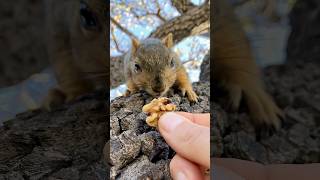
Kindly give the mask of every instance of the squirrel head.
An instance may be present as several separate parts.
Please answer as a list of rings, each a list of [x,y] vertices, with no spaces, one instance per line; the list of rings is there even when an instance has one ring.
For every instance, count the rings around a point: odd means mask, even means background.
[[[180,61],[175,53],[170,49],[173,45],[173,38],[171,33],[162,40],[151,38],[149,38],[141,42],[134,39],[132,40],[131,55],[130,63],[129,67],[132,80],[141,90],[144,90],[154,97],[162,96],[169,90],[176,81],[176,77],[177,69],[181,67]]]
[[[107,80],[109,70],[108,65],[108,61],[107,34],[106,36],[107,28],[107,2],[99,0],[79,0],[74,4],[74,8],[71,16],[72,18],[69,25],[70,29],[70,42],[75,62],[74,64],[77,65],[80,71],[84,72],[84,76],[89,76],[91,82],[95,82],[100,83],[105,86],[105,83]],[[97,78],[92,78],[92,72],[98,74],[102,74],[105,76],[96,76]]]

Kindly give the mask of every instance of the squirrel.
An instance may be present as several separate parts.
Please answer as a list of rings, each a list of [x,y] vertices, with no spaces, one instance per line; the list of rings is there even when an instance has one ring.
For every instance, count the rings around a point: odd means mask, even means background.
[[[171,87],[177,87],[181,91],[183,96],[187,95],[189,102],[198,102],[198,96],[193,90],[191,83],[184,67],[177,55],[170,49],[173,45],[173,36],[170,32],[166,37],[161,40],[154,38],[148,38],[140,42],[136,39],[132,38],[132,43],[131,50],[124,56],[124,68],[127,90],[125,96],[132,94],[140,90],[144,90],[149,94],[154,97],[164,96]]]
[[[237,110],[239,107],[241,99],[244,98],[248,107],[252,119],[256,125],[260,126],[275,127],[277,130],[280,126],[280,118],[283,117],[283,112],[276,104],[270,95],[265,90],[256,64],[247,38],[245,33],[231,6],[224,0],[215,0],[213,23],[213,32],[210,40],[213,41],[213,78],[217,80],[227,91],[229,95],[230,104],[232,109]]]
[[[107,89],[106,85],[109,79],[107,79],[109,71],[106,36],[107,20],[106,13],[107,1],[95,0],[47,0],[45,2],[47,45],[49,60],[52,66],[59,86],[50,90],[42,105],[45,109],[50,110],[55,106],[74,100],[80,96],[96,89]]]

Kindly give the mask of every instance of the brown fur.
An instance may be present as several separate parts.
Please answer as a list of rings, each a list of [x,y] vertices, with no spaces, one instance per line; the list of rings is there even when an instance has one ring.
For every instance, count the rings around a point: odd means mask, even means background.
[[[282,112],[275,103],[272,98],[264,89],[257,66],[253,57],[249,43],[239,21],[237,20],[232,8],[223,0],[215,0],[215,14],[213,22],[213,35],[211,41],[213,41],[214,65],[213,63],[214,73],[214,78],[218,79],[229,93],[230,103],[233,109],[238,109],[241,99],[245,98],[248,107],[253,120],[258,125],[264,124],[268,126],[273,126],[277,128],[280,126],[280,121],[279,116],[282,116]]]
[[[49,59],[54,69],[58,83],[58,87],[50,91],[44,102],[44,107],[49,110],[53,105],[71,101],[83,94],[87,93],[98,88],[104,88],[108,80],[108,76],[106,38],[105,34],[106,30],[106,1],[96,0],[70,0],[66,1],[62,0],[46,0],[46,23]],[[80,6],[87,11],[84,12],[89,12],[96,21],[97,26],[84,26],[85,23],[81,23],[81,18],[85,17],[83,11],[80,12]],[[86,5],[86,9],[82,7]]]
[[[147,92],[154,97],[161,96],[165,95],[170,88],[175,84],[182,92],[184,96],[186,92],[189,100],[192,101],[197,101],[197,96],[193,90],[187,74],[184,68],[176,54],[169,49],[173,46],[172,34],[169,35],[161,41],[157,39],[147,39],[140,43],[136,40],[133,40],[132,45],[131,51],[126,55],[125,60],[125,69],[128,91],[127,89],[126,95],[132,94],[139,90],[143,90]],[[136,65],[139,67],[138,71],[134,69]]]

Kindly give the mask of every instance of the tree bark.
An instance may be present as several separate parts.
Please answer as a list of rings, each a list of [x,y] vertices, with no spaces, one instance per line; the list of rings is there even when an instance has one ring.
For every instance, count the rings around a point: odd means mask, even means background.
[[[193,29],[202,24],[208,21],[209,23],[210,9],[210,8],[208,4],[204,4],[204,5],[197,7],[195,7],[184,14],[169,21],[164,24],[151,33],[150,37],[160,38],[164,38],[167,34],[172,33],[174,38],[174,43],[178,43],[186,37],[190,36]]]
[[[196,6],[192,4],[190,0],[172,0],[172,3],[180,14],[183,14],[195,7]]]
[[[120,97],[112,101],[110,105],[110,142],[105,146],[110,145],[110,151],[108,151],[106,146],[105,157],[111,166],[111,171],[110,175],[111,179],[115,179],[119,180],[126,179],[170,179],[169,163],[173,155],[173,150],[169,147],[156,129],[147,125],[145,121],[147,115],[143,112],[141,112],[142,107],[147,103],[149,103],[153,98],[144,93],[137,93],[127,97]],[[187,97],[182,97],[177,92],[169,91],[168,96],[177,107],[177,111],[204,113],[208,113],[210,110],[209,102],[210,90],[209,82],[198,82],[193,84],[194,91],[199,95],[199,102],[194,104],[188,101]]]
[[[107,130],[109,125],[106,114],[107,106],[105,92],[98,92],[83,97],[76,102],[56,109],[51,112],[47,112],[40,110],[31,111],[20,114],[13,119],[4,123],[4,127],[0,127],[0,179],[18,180],[29,179],[67,179],[74,180],[81,179],[85,180],[90,179],[104,180],[108,178],[108,170],[102,159],[102,152],[104,145],[108,138],[109,134]]]
[[[264,75],[267,89],[273,97],[284,113],[285,118],[282,122],[282,126],[278,131],[270,133],[265,129],[257,129],[252,125],[249,115],[244,111],[236,112],[224,111],[226,106],[219,107],[216,103],[211,103],[211,114],[214,119],[211,131],[211,157],[229,157],[259,162],[264,164],[293,163],[320,163],[320,131],[319,133],[320,124],[315,122],[319,119],[316,118],[320,116],[320,98],[313,95],[319,94],[320,85],[317,78],[320,74],[320,65],[315,62],[310,62],[300,61],[303,63],[296,63],[296,62],[270,67],[264,70]],[[214,101],[221,97],[216,95]],[[216,90],[216,86],[210,85],[214,87],[213,92]]]

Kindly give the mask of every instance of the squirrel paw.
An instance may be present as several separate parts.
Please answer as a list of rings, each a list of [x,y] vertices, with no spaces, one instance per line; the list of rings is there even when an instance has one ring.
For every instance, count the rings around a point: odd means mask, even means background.
[[[261,125],[265,125],[268,127],[274,127],[275,129],[279,129],[281,125],[281,120],[279,119],[284,117],[282,110],[277,106],[270,95],[263,89],[259,85],[243,88],[238,85],[228,85],[227,88],[229,95],[230,104],[233,110],[238,110],[242,96],[244,96],[245,99],[250,112],[250,116],[251,116],[255,124],[259,126]]]
[[[54,88],[55,89],[50,89],[47,96],[45,98],[42,104],[42,108],[43,108],[48,111],[52,111],[52,109],[60,105],[64,104],[66,100],[66,96],[61,90]]]
[[[126,90],[124,94],[122,95],[126,97],[130,95],[132,93],[128,90]]]
[[[184,95],[187,94],[188,100],[191,102],[198,102],[198,97],[196,93],[191,89],[187,90],[187,89],[182,88],[180,89],[182,93],[182,96],[186,96]]]

